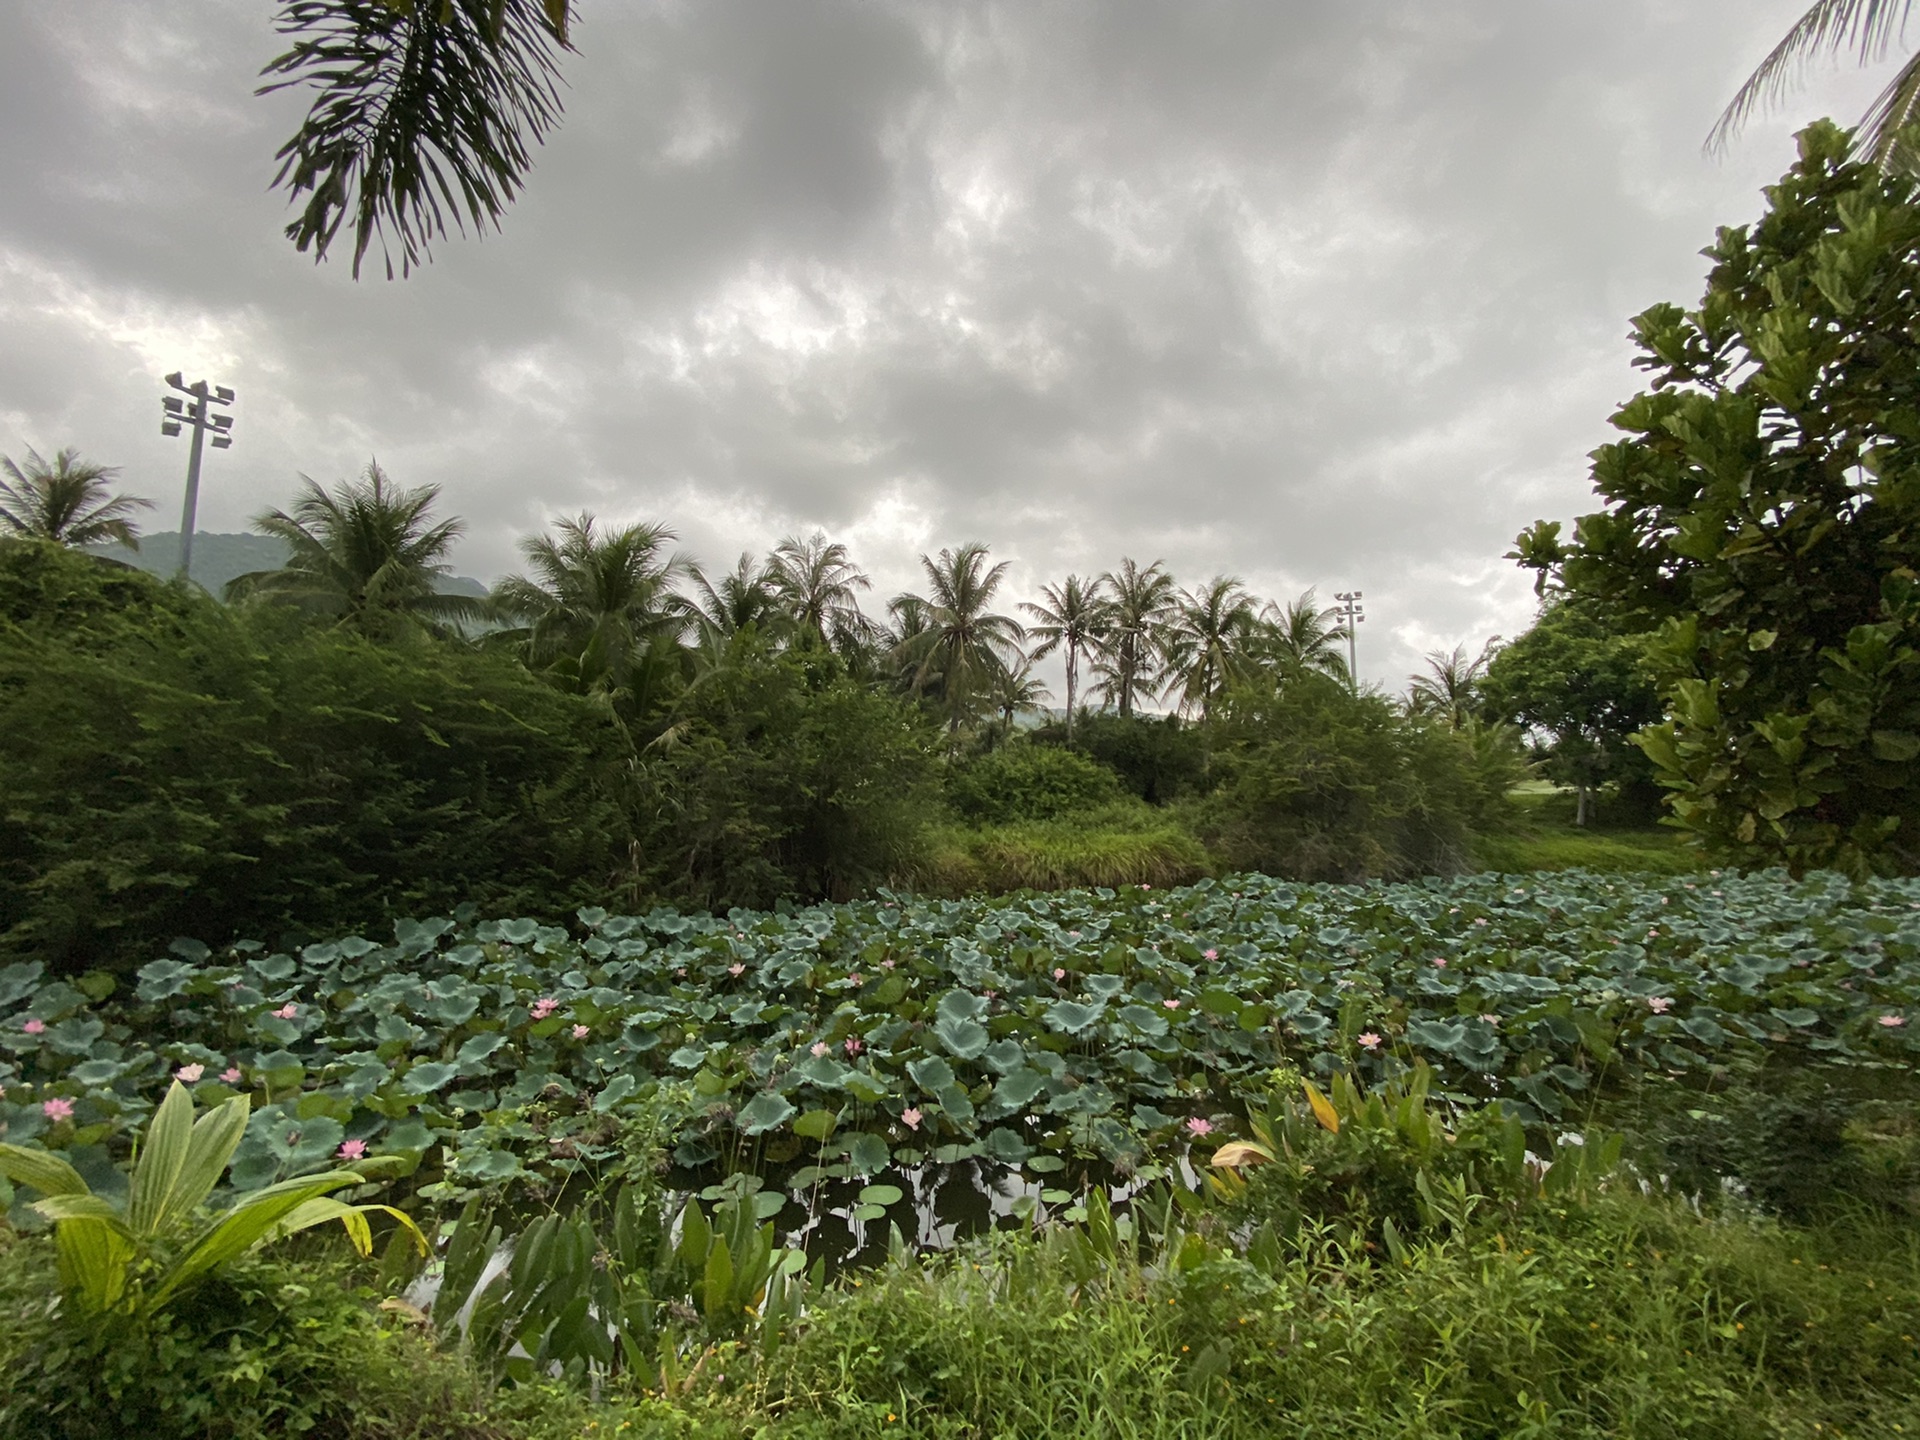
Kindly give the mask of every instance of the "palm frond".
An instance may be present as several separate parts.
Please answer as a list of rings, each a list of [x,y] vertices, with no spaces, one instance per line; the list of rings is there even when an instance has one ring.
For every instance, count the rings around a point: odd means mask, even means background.
[[[496,228],[531,168],[530,144],[540,144],[561,116],[557,53],[571,48],[567,39],[568,0],[282,0],[272,25],[292,46],[264,67],[261,94],[298,87],[314,92],[301,126],[276,154],[281,166],[273,182],[303,207],[285,232],[299,250],[323,259],[343,225],[352,217],[354,276],[374,239],[380,239],[389,279],[394,275],[394,246],[403,276],[427,259],[428,242],[455,230]]]
[[[1744,124],[1760,110],[1781,100],[1817,55],[1852,49],[1863,66],[1881,59],[1900,36],[1914,0],[1816,0],[1747,79],[1717,121],[1705,145],[1709,151],[1720,152]]]

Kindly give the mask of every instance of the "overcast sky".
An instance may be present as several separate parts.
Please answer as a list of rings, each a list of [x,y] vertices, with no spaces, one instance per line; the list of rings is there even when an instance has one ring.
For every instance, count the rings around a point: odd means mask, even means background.
[[[271,157],[304,106],[251,94],[274,45],[266,0],[0,0],[0,454],[75,445],[161,505],[147,528],[176,527],[186,448],[157,430],[163,374],[178,368],[239,390],[235,448],[208,459],[200,528],[237,531],[306,475],[332,482],[377,459],[402,484],[435,483],[469,527],[456,568],[491,581],[515,566],[515,540],[568,513],[664,521],[712,568],[816,526],[849,543],[883,597],[917,582],[918,554],[977,538],[1010,562],[1010,602],[1067,573],[1162,558],[1185,584],[1232,573],[1263,596],[1362,588],[1361,673],[1396,690],[1425,651],[1525,628],[1532,592],[1502,553],[1530,521],[1590,510],[1586,457],[1635,383],[1627,322],[1653,301],[1695,302],[1715,225],[1750,221],[1808,118],[1857,119],[1885,74],[1828,65],[1720,160],[1700,151],[1717,111],[1806,0],[1284,0],[965,4],[583,0],[564,118],[500,234],[445,242],[411,280],[351,279],[345,256],[318,267],[284,241]]]

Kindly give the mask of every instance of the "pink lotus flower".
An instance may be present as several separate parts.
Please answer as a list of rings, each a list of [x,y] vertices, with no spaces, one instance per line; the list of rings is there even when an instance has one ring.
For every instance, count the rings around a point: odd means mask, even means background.
[[[1180,1001],[1177,999],[1169,998],[1162,1001],[1164,1009],[1172,1010],[1176,1010],[1180,1008]]]
[[[1185,1123],[1185,1127],[1190,1134],[1196,1137],[1204,1136],[1211,1133],[1214,1128],[1209,1120],[1199,1117],[1189,1117]]]
[[[290,1002],[280,1008],[271,1012],[274,1017],[286,1020],[294,1019],[297,1014],[297,1005]]]
[[[1063,968],[1055,968],[1052,973],[1056,982],[1063,981],[1067,978],[1067,971]]]
[[[863,1052],[865,1048],[863,1041],[857,1037],[848,1037],[843,1043],[843,1049],[849,1057],[857,1056]]]
[[[1477,927],[1485,927],[1489,922],[1483,917],[1477,917],[1472,923]]]
[[[581,1040],[587,1038],[590,1032],[590,1028],[584,1024],[575,1024],[571,1030],[572,1039]]]
[[[1497,1014],[1489,1013],[1484,1013],[1480,1015],[1481,1021],[1491,1026],[1497,1026],[1501,1023],[1500,1018]]]
[[[1210,948],[1203,951],[1203,957],[1209,961],[1214,961],[1218,959],[1218,949]]]
[[[814,1042],[810,1049],[811,1055],[816,1058],[824,1057],[829,1053],[830,1048],[825,1041]]]
[[[74,1113],[74,1106],[70,1100],[56,1097],[45,1101],[41,1106],[44,1116],[50,1121],[56,1123],[71,1120]]]
[[[544,1020],[560,1007],[558,1000],[550,997],[544,997],[535,1001],[531,1008],[531,1015],[534,1020]]]
[[[896,961],[891,958],[881,960],[880,965],[883,970],[892,971],[896,966]]]
[[[1904,1026],[1906,1022],[1903,1016],[1891,1014],[1879,1016],[1877,1024],[1886,1028],[1896,1028]]]
[[[732,977],[737,977],[743,974],[746,967],[741,963],[738,962],[728,967],[728,972]]]
[[[848,975],[847,979],[849,983],[857,987],[863,984],[863,976],[858,972],[853,972]]]
[[[1363,1048],[1369,1051],[1377,1050],[1382,1042],[1382,1038],[1379,1034],[1370,1031],[1360,1034],[1357,1038],[1357,1043]]]
[[[44,1021],[38,1018],[30,1018],[23,1025],[24,1032],[30,1035],[38,1035],[44,1032],[47,1028]]]
[[[358,1138],[345,1140],[338,1148],[337,1157],[346,1160],[356,1160],[364,1157],[367,1149],[366,1142]]]
[[[1434,957],[1431,962],[1434,967],[1442,969],[1446,968],[1448,964],[1447,958],[1441,957]]]
[[[1672,997],[1658,996],[1648,997],[1646,1002],[1649,1009],[1655,1014],[1665,1014],[1674,1004]]]
[[[677,978],[685,978],[687,971],[684,966],[675,969],[674,974]]]
[[[230,1085],[238,1083],[242,1078],[242,1073],[239,1067],[231,1066],[218,1077],[222,1082]]]
[[[901,1121],[910,1129],[917,1129],[923,1117],[921,1109],[915,1107],[909,1107],[900,1114]]]
[[[197,1083],[204,1074],[204,1065],[197,1063],[192,1063],[180,1067],[175,1073],[175,1078],[181,1082],[189,1085]]]

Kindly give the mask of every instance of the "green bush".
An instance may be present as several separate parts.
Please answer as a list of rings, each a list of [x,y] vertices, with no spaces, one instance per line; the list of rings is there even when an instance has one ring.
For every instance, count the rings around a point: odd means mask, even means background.
[[[382,1325],[358,1273],[342,1265],[243,1258],[163,1314],[140,1321],[91,1322],[46,1304],[55,1279],[51,1245],[0,1229],[0,1440],[259,1440],[297,1434],[320,1440],[422,1440],[494,1434],[473,1424],[484,1394],[464,1367],[436,1353],[420,1334]]]
[[[637,884],[644,890],[699,907],[768,906],[787,900],[846,899],[904,871],[920,857],[927,814],[937,805],[937,748],[927,721],[912,706],[851,679],[836,656],[820,649],[771,653],[747,635],[736,642],[729,659],[690,687],[667,734],[643,753],[637,787]]]
[[[1356,693],[1331,678],[1303,674],[1280,685],[1254,684],[1230,693],[1216,727],[1215,787],[1196,809],[1197,832],[1225,865],[1297,879],[1344,881],[1455,873],[1472,868],[1476,831],[1508,822],[1504,792],[1512,777],[1506,758],[1487,738],[1406,717],[1382,696]]]
[[[423,637],[384,646],[343,630],[316,627],[274,607],[230,609],[197,592],[47,544],[0,545],[0,797],[0,955],[30,955],[68,973],[100,965],[128,971],[177,934],[206,939],[379,925],[392,916],[475,902],[505,912],[555,913],[608,895],[628,852],[626,820],[612,788],[623,742],[590,702],[553,691],[511,660]]]
[[[1201,729],[1184,723],[1176,716],[1121,716],[1107,712],[1077,716],[1070,748],[1115,772],[1127,790],[1150,804],[1163,805],[1204,788],[1207,782],[1207,738]],[[1033,739],[1042,744],[1068,746],[1064,726],[1055,724],[1036,730]]]
[[[950,771],[946,793],[951,807],[966,820],[978,824],[1004,824],[1016,821],[1047,820],[1116,803],[1122,794],[1119,778],[1113,770],[1075,751],[1017,741]]]

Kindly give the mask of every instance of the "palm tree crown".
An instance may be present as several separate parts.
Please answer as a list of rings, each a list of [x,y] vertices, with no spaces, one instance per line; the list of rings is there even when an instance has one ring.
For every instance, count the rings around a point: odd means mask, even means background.
[[[728,639],[750,625],[763,628],[770,622],[783,616],[770,568],[757,560],[750,552],[742,552],[733,569],[713,580],[694,567],[689,570],[695,593],[692,602],[695,620],[706,638]]]
[[[869,640],[874,624],[860,610],[856,593],[870,588],[871,581],[851,561],[847,547],[816,532],[804,540],[792,536],[782,540],[768,559],[768,580],[797,631],[844,650]]]
[[[907,596],[895,602],[895,613],[924,620],[925,628],[907,642],[915,689],[922,691],[936,683],[948,713],[950,738],[972,719],[977,701],[991,694],[998,676],[1018,663],[1023,627],[1013,618],[987,610],[1008,569],[1007,561],[987,566],[988,546],[971,541],[955,550],[942,550],[938,558],[920,557],[930,585],[927,597]]]
[[[1254,600],[1235,577],[1219,576],[1197,592],[1182,592],[1167,628],[1165,650],[1168,660],[1167,696],[1178,694],[1181,708],[1190,713],[1197,708],[1203,722],[1209,719],[1213,700],[1241,671],[1247,638],[1255,623]]]
[[[1022,606],[1038,623],[1028,627],[1028,636],[1039,642],[1031,649],[1030,658],[1038,661],[1064,647],[1066,668],[1067,736],[1071,739],[1074,723],[1080,658],[1103,643],[1113,613],[1103,580],[1087,581],[1071,573],[1062,585],[1042,587],[1043,603],[1023,602]]]
[[[102,543],[117,543],[138,549],[137,528],[130,516],[137,509],[153,509],[152,502],[142,498],[111,495],[108,484],[119,468],[82,461],[75,448],[60,449],[50,465],[34,450],[28,449],[24,466],[9,458],[0,458],[0,470],[7,478],[0,481],[0,532],[76,547]]]
[[[1116,704],[1121,717],[1131,717],[1135,698],[1150,698],[1156,690],[1162,650],[1163,629],[1176,600],[1176,585],[1159,560],[1142,569],[1130,558],[1125,558],[1117,570],[1101,577],[1113,597],[1106,635],[1100,646],[1097,666],[1104,698]]]
[[[557,673],[584,692],[629,688],[635,668],[656,640],[676,642],[688,621],[690,607],[672,588],[673,580],[691,568],[679,557],[666,553],[675,532],[662,525],[638,523],[602,532],[591,514],[556,522],[553,533],[521,542],[531,575],[511,575],[494,588],[493,603],[499,612],[524,622],[521,637],[532,663]]]
[[[1283,607],[1271,601],[1263,608],[1254,645],[1261,658],[1285,673],[1317,672],[1345,680],[1349,668],[1340,647],[1347,633],[1338,620],[1339,610],[1319,607],[1311,588]]]
[[[297,605],[372,631],[406,620],[440,631],[485,616],[487,606],[478,597],[440,593],[436,584],[451,573],[446,559],[465,526],[457,519],[433,520],[430,514],[439,497],[438,486],[397,489],[374,461],[357,480],[341,482],[331,493],[302,475],[303,488],[291,511],[271,510],[254,520],[255,530],[283,541],[290,554],[285,568],[242,575],[227,585],[228,598],[266,597]]]
[[[1469,659],[1464,644],[1449,651],[1431,651],[1425,657],[1427,672],[1410,678],[1409,709],[1417,714],[1438,714],[1445,717],[1450,729],[1462,729],[1468,717],[1475,689],[1491,661],[1499,643],[1498,636],[1488,641],[1476,658]]]

